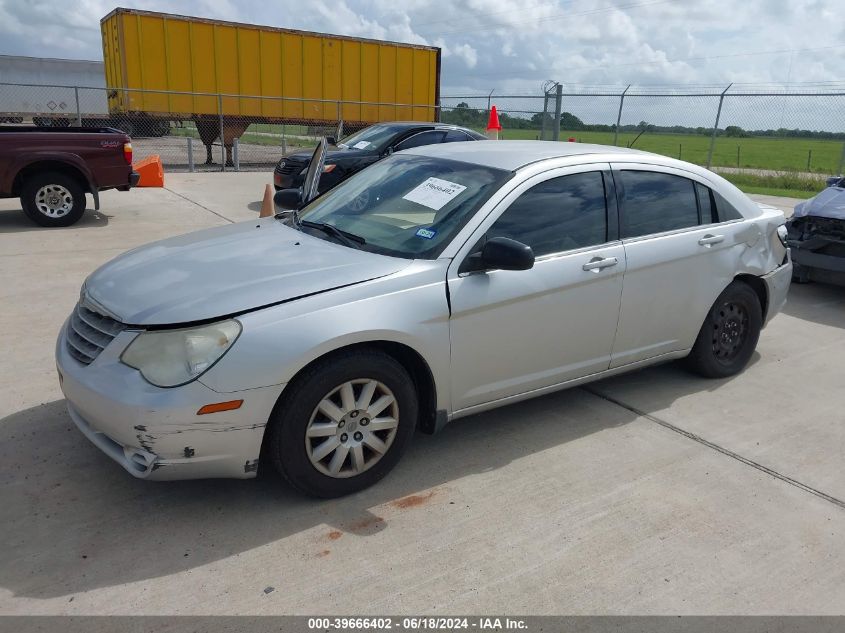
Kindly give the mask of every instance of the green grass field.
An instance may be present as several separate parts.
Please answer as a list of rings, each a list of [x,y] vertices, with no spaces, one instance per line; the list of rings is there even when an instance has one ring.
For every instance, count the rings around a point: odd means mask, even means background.
[[[712,165],[778,171],[792,171],[809,172],[830,175],[838,173],[843,157],[844,142],[801,138],[763,138],[759,137],[737,138],[721,136],[716,139]],[[698,135],[676,135],[643,133],[636,142],[635,148],[677,158],[697,164],[706,164],[711,137]],[[580,142],[613,145],[613,132],[561,131],[561,141],[573,137]],[[535,130],[503,130],[499,137],[505,139],[536,139],[540,133]],[[618,141],[619,146],[627,146],[635,139],[636,133],[620,133]]]

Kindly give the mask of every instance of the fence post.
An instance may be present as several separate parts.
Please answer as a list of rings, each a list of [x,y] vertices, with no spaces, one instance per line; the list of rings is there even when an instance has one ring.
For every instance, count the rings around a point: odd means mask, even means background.
[[[487,110],[486,115],[488,118],[490,113],[491,107],[491,103],[492,95],[495,89],[492,89],[488,95],[487,102]]]
[[[286,124],[282,123],[282,137],[281,141],[282,153],[283,156],[287,154],[286,139]]]
[[[812,149],[808,149],[807,169],[807,173],[811,171],[811,165]]]
[[[562,84],[558,83],[556,87],[555,104],[555,119],[553,129],[554,137],[554,141],[560,141],[560,133],[562,102]]]
[[[733,84],[731,82],[720,95],[718,107],[715,121],[711,137],[706,167],[709,169],[711,167],[714,148],[723,103],[725,95]]]
[[[218,93],[218,104],[219,126],[221,149],[221,157],[222,171],[226,172],[226,153],[224,139],[223,109],[222,100],[222,94]]]
[[[843,143],[843,147],[838,169],[836,174],[834,175],[842,175],[843,173],[843,169],[845,166],[845,143]]]
[[[547,121],[548,115],[548,107],[549,93],[544,90],[544,102],[542,119],[541,134],[541,140],[546,140]]]
[[[234,170],[239,172],[239,138],[234,138],[233,141],[233,156]]]
[[[79,90],[78,86],[75,86],[74,89],[76,109],[76,123],[78,127],[82,127],[82,122],[80,105],[79,94]]]
[[[188,167],[190,172],[194,172],[195,168],[193,156],[192,136],[186,137],[187,143],[187,147]]]
[[[343,129],[343,117],[342,102],[337,100],[336,107],[336,111],[338,124],[335,129],[335,134],[336,140],[340,140]],[[360,104],[359,109],[360,111]]]
[[[628,85],[620,96],[620,100],[617,119],[616,124],[614,135],[614,146],[618,145],[617,141],[618,141],[619,128],[621,123],[621,118],[622,114],[625,95],[630,87],[630,85]]]

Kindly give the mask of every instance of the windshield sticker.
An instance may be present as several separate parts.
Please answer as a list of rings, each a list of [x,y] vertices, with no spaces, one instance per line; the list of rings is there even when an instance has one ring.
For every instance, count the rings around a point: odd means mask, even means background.
[[[371,145],[372,144],[368,141],[359,141],[359,142],[353,145],[352,147],[356,149],[364,149]]]
[[[439,210],[454,198],[466,190],[466,186],[454,183],[434,177],[431,177],[422,183],[403,196],[403,199],[411,201],[435,210]]]
[[[431,239],[435,237],[437,231],[433,229],[420,228],[416,232],[416,236],[421,237],[427,239]]]

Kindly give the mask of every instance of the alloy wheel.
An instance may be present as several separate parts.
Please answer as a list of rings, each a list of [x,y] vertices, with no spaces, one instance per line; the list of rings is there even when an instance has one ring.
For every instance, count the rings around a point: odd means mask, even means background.
[[[306,451],[312,465],[322,474],[335,478],[346,478],[358,475],[375,465],[388,451],[395,438],[399,422],[399,410],[397,400],[389,388],[378,380],[364,378],[348,381],[336,387],[323,397],[311,415],[305,434]]]
[[[72,211],[74,202],[71,192],[63,186],[55,184],[50,184],[42,187],[36,192],[35,199],[35,205],[39,212],[48,217],[53,218],[60,218],[65,216]]]

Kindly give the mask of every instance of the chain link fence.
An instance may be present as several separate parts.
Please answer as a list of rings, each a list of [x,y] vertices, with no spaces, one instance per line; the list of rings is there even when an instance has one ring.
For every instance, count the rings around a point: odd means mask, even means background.
[[[162,91],[118,90],[84,87],[50,86],[0,83],[0,125],[31,124],[43,127],[114,127],[132,136],[134,155],[138,160],[150,155],[159,155],[166,170],[173,171],[217,171],[270,170],[282,156],[301,149],[312,149],[320,138],[327,136],[339,138],[377,121],[402,120],[436,120],[439,110],[431,105],[362,102]]]
[[[815,182],[822,176],[841,174],[845,168],[845,91],[828,89],[808,90],[753,90],[735,86],[700,86],[688,90],[588,87],[573,88],[551,82],[542,92],[526,95],[485,94],[442,96],[441,106],[298,99],[268,97],[15,84],[0,84],[0,125],[31,124],[46,126],[116,127],[132,135],[136,158],[158,154],[169,171],[265,170],[271,168],[282,155],[312,147],[321,136],[339,137],[379,120],[439,120],[484,131],[491,105],[496,105],[503,128],[501,139],[567,140],[631,147],[682,159],[724,172],[751,175],[787,174]]]
[[[535,95],[498,95],[494,93],[443,97],[441,120],[484,130],[490,106],[496,104],[502,126],[501,139],[567,140],[630,147],[669,156],[712,168],[720,172],[756,176],[787,175],[791,178],[804,178],[817,184],[821,176],[841,174],[845,168],[845,90],[752,90],[729,86],[698,87],[694,90],[656,90],[630,86],[624,90],[589,87],[572,90],[558,84],[544,93]]]

